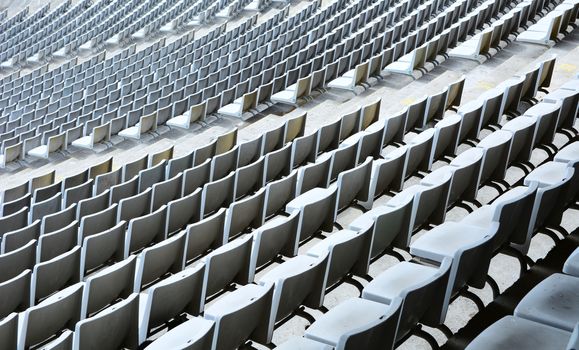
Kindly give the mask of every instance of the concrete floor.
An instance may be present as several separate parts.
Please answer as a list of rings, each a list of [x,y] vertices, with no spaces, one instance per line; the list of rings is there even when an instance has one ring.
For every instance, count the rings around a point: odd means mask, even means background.
[[[33,176],[40,175],[55,169],[58,179],[80,172],[90,165],[113,156],[115,169],[145,154],[155,152],[174,145],[176,157],[205,144],[212,138],[235,127],[239,128],[239,141],[252,139],[291,117],[307,111],[308,115],[306,134],[371,101],[382,98],[381,116],[391,115],[425,95],[436,93],[464,74],[466,79],[462,102],[467,102],[516,74],[530,69],[534,63],[557,54],[557,59],[551,89],[557,88],[579,72],[579,36],[576,31],[551,48],[514,42],[483,64],[451,58],[419,79],[394,74],[386,76],[374,86],[358,95],[330,90],[303,106],[293,109],[274,107],[246,122],[231,118],[219,118],[208,126],[194,132],[170,129],[159,137],[146,139],[140,142],[122,141],[112,147],[94,152],[70,149],[66,155],[58,154],[47,160],[28,161],[21,165],[14,165],[5,170],[0,170],[0,191],[18,185]],[[499,255],[492,260],[490,275],[496,279],[502,291],[509,286],[518,278],[518,264],[515,259],[504,255]],[[477,311],[475,305],[467,299],[459,298],[451,304],[445,323],[453,331],[460,330]],[[292,336],[302,336],[307,323],[303,318],[295,317],[274,332],[274,344],[279,344]],[[344,283],[327,295],[323,304],[330,309],[347,298],[358,296],[358,290]],[[529,255],[534,260],[544,256],[554,244],[545,236],[539,235],[533,239]],[[372,264],[369,274],[374,277],[398,262],[394,257],[384,256]],[[561,225],[571,231],[579,226],[579,214],[568,210]],[[399,349],[429,349],[428,344],[419,338],[411,337]],[[339,215],[338,222],[344,227],[362,212],[356,209],[348,209]],[[497,196],[496,190],[485,187],[480,190],[477,200],[486,204]],[[453,207],[447,214],[446,220],[457,221],[466,215],[466,210]],[[32,7],[44,4],[41,0],[16,2],[10,9],[13,14],[28,3]],[[483,289],[473,291],[487,304],[493,299],[489,286]],[[524,175],[520,170],[511,168],[507,174],[507,181],[512,184]],[[545,152],[534,150],[531,162],[537,164],[546,158]],[[426,328],[441,344],[445,341],[441,332]],[[312,240],[300,248],[300,253],[307,251],[318,240]],[[300,2],[292,4],[291,13],[295,12],[308,3]],[[559,146],[567,141],[565,137],[558,134],[554,143]],[[405,182],[405,187],[415,184],[420,180],[414,177]],[[277,9],[269,9],[259,21],[276,13]],[[375,207],[385,203],[390,197],[384,196],[375,203]],[[202,28],[195,28],[200,34],[210,30],[213,26]],[[317,318],[321,314],[317,310],[306,310]],[[444,163],[436,162],[432,169],[440,167]],[[257,279],[271,267],[257,274]],[[253,343],[254,348],[266,348]],[[139,47],[144,47],[147,43],[139,43]],[[469,147],[461,146],[459,152]],[[413,240],[424,233],[420,231]],[[175,39],[179,32],[168,39]],[[111,54],[119,50],[111,48]],[[490,132],[486,131],[480,137],[485,136]],[[368,282],[358,280],[363,284]]]

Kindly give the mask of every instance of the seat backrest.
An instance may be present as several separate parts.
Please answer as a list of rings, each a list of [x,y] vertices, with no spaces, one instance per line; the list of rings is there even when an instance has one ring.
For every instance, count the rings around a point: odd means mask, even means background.
[[[58,256],[73,248],[77,244],[78,238],[78,223],[76,220],[72,220],[68,225],[62,228],[54,230],[54,231],[40,235],[38,243],[38,249],[37,256],[38,262],[41,262],[49,260]]]
[[[15,312],[3,318],[0,322],[0,347],[8,349],[16,349],[18,340],[18,324],[19,314]]]
[[[405,120],[406,118],[404,129],[405,133],[417,127],[419,128],[423,127],[424,117],[426,109],[427,102],[428,96],[424,96],[424,97],[415,102],[408,106],[406,113]]]
[[[132,255],[126,259],[116,263],[99,271],[95,274],[90,276],[86,279],[85,284],[82,307],[82,318],[89,317],[100,311],[113,303],[120,298],[124,299],[130,296],[134,289],[134,284],[136,264],[136,256]]]
[[[137,256],[137,270],[135,280],[135,292],[139,292],[158,279],[167,273],[176,273],[182,270],[184,266],[184,251],[186,240],[186,232],[183,231],[152,246],[146,248]]]
[[[71,250],[52,259],[35,265],[33,271],[31,283],[31,291],[30,302],[33,306],[37,301],[41,300],[55,292],[80,281],[81,275],[79,270],[80,266],[80,258],[81,246],[76,246]]]
[[[223,153],[215,155],[212,159],[211,172],[211,181],[215,181],[221,179],[232,171],[235,171],[237,166],[238,152],[239,149],[236,145],[234,148]]]
[[[202,259],[206,267],[203,288],[202,299],[207,299],[233,282],[243,285],[248,283],[251,250],[252,238],[251,234],[246,236],[236,239],[218,248]]]
[[[305,163],[315,162],[316,156],[316,149],[318,133],[315,132],[308,135],[295,138],[292,143],[291,158],[292,169],[297,167]]]
[[[146,169],[139,171],[139,192],[142,192],[149,188],[154,184],[165,180],[165,175],[166,171],[165,170],[167,162],[166,160],[161,160],[159,163]]]
[[[323,152],[329,151],[337,148],[341,140],[340,133],[342,120],[340,119],[323,126],[318,129],[318,142],[317,146],[316,151],[319,154]]]
[[[27,244],[31,240],[37,240],[39,237],[41,232],[40,227],[40,220],[36,220],[31,224],[20,229],[11,232],[5,233],[0,244],[0,252],[3,254],[10,252],[22,247]]]
[[[151,207],[151,211],[155,211],[163,205],[167,204],[175,199],[179,199],[181,197],[182,189],[182,181],[183,177],[181,172],[174,177],[170,179],[160,182],[153,184],[152,188]]]
[[[41,202],[34,203],[30,208],[30,222],[34,222],[35,220],[42,219],[44,216],[58,212],[62,210],[62,195],[60,192],[48,199]]]
[[[109,348],[134,348],[138,347],[139,308],[139,293],[133,293],[125,299],[89,318],[84,319],[76,324],[74,338],[74,349],[98,347]],[[115,332],[111,332],[110,329],[115,329]]]
[[[152,114],[145,116],[144,116],[140,118],[139,127],[139,133],[142,134],[152,131],[155,131],[157,127],[157,113],[152,113]]]
[[[187,263],[199,257],[210,249],[216,249],[224,244],[224,229],[226,208],[222,208],[216,213],[193,224],[187,226],[186,230],[187,234],[185,252],[185,262]]]
[[[117,212],[117,222],[122,220],[126,221],[130,221],[132,219],[137,218],[150,213],[151,194],[152,192],[151,188],[147,188],[142,192],[131,197],[120,199]]]
[[[338,175],[337,185],[338,191],[337,210],[341,210],[345,208],[354,200],[362,202],[369,200],[370,180],[371,180],[372,166],[373,162],[371,157],[368,157],[362,164],[350,170],[345,170]]]
[[[202,215],[205,216],[216,211],[220,208],[229,206],[233,200],[234,194],[234,188],[235,172],[231,172],[229,175],[219,180],[208,183],[203,186],[202,199]]]
[[[2,266],[2,270],[0,270],[0,283],[7,281],[17,276],[26,269],[32,269],[36,260],[36,250],[37,240],[32,240],[22,247],[8,253],[0,255],[0,266]]]
[[[30,305],[29,293],[30,293],[31,270],[25,270],[15,277],[0,284],[0,295],[2,295],[3,301],[0,307],[0,318],[8,317],[11,313],[25,311]],[[1,324],[0,329],[2,329]]]
[[[183,173],[183,181],[182,196],[186,196],[194,192],[196,189],[201,188],[207,183],[210,182],[211,159],[206,159],[203,163],[186,170]]]
[[[127,181],[133,179],[137,175],[138,175],[140,171],[147,168],[148,160],[148,154],[145,154],[144,156],[129,163],[124,164],[122,168],[123,177],[123,181]]]
[[[180,229],[184,229],[187,224],[199,221],[201,217],[201,189],[197,188],[193,193],[178,199],[173,200],[167,203],[167,210],[166,231],[168,235]]]
[[[166,231],[165,233],[166,223],[167,207],[164,205],[154,212],[140,216],[136,216],[130,220],[128,224],[127,235],[125,245],[125,255],[132,253],[145,247],[154,242],[160,242],[166,238]]]
[[[263,183],[267,183],[278,178],[282,176],[287,176],[291,171],[291,162],[292,144],[288,143],[280,149],[273,151],[269,153],[265,154],[264,167],[265,167]]]
[[[167,163],[171,158],[172,160],[174,153],[174,145],[171,145],[171,146],[161,151],[157,152],[153,154],[149,154],[148,159],[149,159],[148,164],[149,167],[153,167],[157,165],[163,161],[164,159]]]
[[[150,333],[154,329],[185,312],[190,315],[198,315],[203,308],[204,300],[201,299],[204,274],[205,268],[205,264],[199,264],[193,268],[186,269],[171,276],[157,283],[142,293],[140,297],[146,299],[142,301],[144,308],[143,316],[139,332],[140,343],[142,343]]]
[[[262,187],[262,182],[264,174],[264,163],[265,157],[261,156],[259,159],[252,163],[242,167],[240,167],[236,170],[235,181],[235,199],[241,198],[258,190]]]
[[[276,322],[286,317],[294,311],[300,305],[317,308],[323,303],[325,286],[325,274],[328,262],[328,252],[319,257],[314,257],[303,255],[299,255],[286,261],[282,264],[271,270],[260,279],[259,284],[265,286],[271,283],[275,285],[275,289],[270,322],[270,328]]]
[[[103,125],[97,127],[93,129],[92,142],[93,145],[104,141],[109,141],[110,137],[111,130],[111,126],[110,122]]]
[[[212,349],[231,349],[239,347],[249,338],[261,343],[267,343],[271,342],[273,329],[269,327],[268,321],[272,306],[273,284],[262,285],[248,284],[234,291],[219,299],[206,310],[204,315],[205,319],[214,321],[216,326]]]
[[[81,308],[83,289],[84,283],[77,283],[49,297],[39,304],[31,307],[26,310],[22,317],[17,350],[22,350],[41,342],[64,329],[68,329],[72,330],[74,326],[81,318]]]
[[[265,188],[263,188],[254,194],[231,204],[226,213],[225,232],[225,241],[228,241],[250,228],[257,228],[261,226],[263,222],[263,212],[265,196]]]
[[[48,149],[48,153],[50,153],[58,151],[58,150],[66,148],[66,140],[65,142],[66,137],[66,133],[61,133],[61,134],[53,136],[48,139],[48,145],[47,143]]]

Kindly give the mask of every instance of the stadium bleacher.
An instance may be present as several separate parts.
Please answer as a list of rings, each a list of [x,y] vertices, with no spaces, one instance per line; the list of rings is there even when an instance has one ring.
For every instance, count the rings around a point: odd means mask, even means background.
[[[321,0],[288,2],[267,0],[129,0],[60,0],[22,5],[14,1],[0,16],[0,349],[478,349],[578,349],[579,338],[579,48],[576,31],[579,0]]]

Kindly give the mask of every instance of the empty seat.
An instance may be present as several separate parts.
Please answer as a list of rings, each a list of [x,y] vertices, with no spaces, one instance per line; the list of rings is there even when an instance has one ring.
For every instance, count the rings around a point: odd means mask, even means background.
[[[185,241],[186,237],[185,232],[181,232],[150,247],[146,248],[138,255],[137,262],[137,271],[135,279],[135,292],[138,292],[155,281],[161,278],[168,273],[175,273],[181,271],[184,266],[184,255]]]
[[[204,316],[206,320],[215,321],[215,331],[211,348],[218,350],[232,349],[241,346],[246,340],[251,339],[264,344],[271,342],[272,330],[269,325],[269,317],[272,306],[273,284],[268,284],[258,285],[248,284],[230,293],[218,300],[205,310]]]
[[[319,342],[328,344],[337,349],[392,349],[394,345],[396,330],[400,313],[401,300],[397,299],[386,305],[368,300],[356,298],[350,298],[341,303],[322,316],[306,330],[305,337]]]
[[[539,350],[556,349],[574,349],[572,334],[563,330],[514,316],[505,316],[481,332],[466,348],[469,350],[480,350],[504,348],[531,348]]]
[[[32,240],[22,247],[11,252],[0,255],[0,266],[3,266],[0,270],[0,283],[7,281],[17,276],[24,271],[28,269],[32,270],[33,267],[36,261],[36,248],[37,242],[36,240]]]
[[[111,132],[111,124],[107,122],[106,124],[96,127],[91,131],[90,135],[82,137],[73,141],[72,140],[72,145],[76,147],[88,149],[92,149],[98,144],[103,142],[107,142],[110,140]]]
[[[284,319],[295,311],[301,304],[313,308],[318,308],[323,304],[325,285],[325,277],[328,261],[328,252],[319,257],[315,257],[303,255],[299,255],[288,260],[282,264],[277,266],[263,275],[259,281],[259,285],[266,286],[270,284],[275,285],[275,289],[270,319],[270,330],[275,323]]]
[[[111,306],[97,314],[91,317],[78,322],[75,327],[74,342],[74,348],[78,349],[93,348],[98,347],[103,349],[134,348],[138,347],[138,330],[139,294],[133,293],[127,298]]]
[[[72,330],[74,326],[81,318],[81,308],[83,288],[83,283],[77,283],[53,295],[37,305],[29,308],[23,314],[19,329],[20,329],[17,349],[22,350],[26,349],[51,337],[64,329]]]
[[[185,313],[189,315],[198,315],[202,307],[204,301],[201,300],[205,266],[202,264],[198,264],[196,267],[186,269],[167,278],[155,284],[141,293],[141,297],[139,336],[139,343],[143,343],[146,338],[152,331],[156,330],[174,318],[178,318],[181,314]]]
[[[0,296],[3,302],[0,306],[0,317],[3,318],[8,317],[11,313],[25,311],[30,305],[30,299],[29,299],[31,271],[29,270],[25,270],[17,276],[0,284]]]
[[[286,212],[290,214],[295,211],[300,211],[300,225],[298,229],[298,233],[299,241],[302,241],[312,236],[320,230],[328,232],[332,231],[337,209],[336,204],[337,198],[337,187],[327,189],[315,188],[297,197],[286,205]]]
[[[63,133],[58,135],[52,136],[48,138],[46,145],[41,145],[32,149],[28,150],[27,154],[32,157],[43,158],[48,159],[50,154],[62,150],[66,150],[66,135],[67,134]]]
[[[573,276],[559,273],[555,273],[542,281],[527,293],[519,303],[514,312],[514,316],[543,324],[570,332],[572,332],[579,321],[579,296],[576,291],[579,287],[579,279]]]
[[[419,322],[435,328],[444,322],[448,305],[448,285],[452,259],[448,257],[443,259],[439,267],[420,264],[413,262],[401,262],[383,272],[363,288],[362,298],[382,303],[388,305],[400,297],[403,301],[396,336],[397,340],[403,339]]]
[[[86,278],[81,312],[83,318],[91,316],[111,305],[120,299],[125,299],[133,293],[136,264],[136,256],[131,256],[122,261],[107,267]]]
[[[162,206],[156,211],[150,214],[143,215],[139,217],[130,220],[128,224],[125,243],[125,256],[143,248],[154,242],[160,242],[166,238],[166,234],[165,230],[166,226],[166,206]]]
[[[31,282],[30,304],[33,305],[55,292],[80,281],[82,277],[79,270],[80,262],[80,255],[81,247],[77,246],[67,252],[52,259],[35,265],[33,271]]]
[[[199,317],[194,317],[167,332],[158,338],[145,348],[148,350],[162,350],[172,348],[177,348],[185,350],[204,349],[210,349],[213,343],[215,327],[215,322]]]

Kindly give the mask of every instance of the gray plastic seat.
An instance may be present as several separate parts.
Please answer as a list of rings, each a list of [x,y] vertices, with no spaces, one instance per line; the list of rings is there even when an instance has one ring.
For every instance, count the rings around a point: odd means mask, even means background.
[[[262,156],[254,162],[245,166],[237,168],[235,175],[235,200],[257,191],[262,187],[262,182],[264,174],[264,161],[265,157]]]
[[[407,147],[407,154],[404,167],[404,179],[408,178],[417,171],[428,171],[430,168],[430,161],[432,157],[433,145],[435,132],[433,128],[423,131],[414,138],[407,145],[402,147]]]
[[[192,193],[181,198],[173,200],[167,203],[166,233],[169,235],[177,231],[186,227],[189,223],[193,223],[199,221],[201,217],[201,193],[202,189],[200,187]]]
[[[10,232],[5,233],[0,244],[0,253],[4,254],[15,250],[27,244],[31,240],[38,240],[40,233],[40,220],[36,220],[31,224],[23,228]]]
[[[56,213],[62,210],[62,196],[60,192],[52,197],[44,201],[35,203],[30,206],[30,211],[29,222],[31,223],[42,218],[47,215]]]
[[[0,299],[2,302],[0,305],[0,318],[8,317],[11,313],[24,311],[29,307],[30,303],[29,297],[30,291],[31,270],[25,270],[17,276],[0,284]]]
[[[136,267],[136,256],[131,256],[126,259],[109,266],[86,278],[81,310],[82,318],[91,316],[111,305],[116,301],[120,299],[124,299],[130,296],[134,289],[134,283]]]
[[[116,349],[124,347],[131,348],[136,348],[138,345],[138,323],[139,301],[139,294],[134,293],[125,299],[109,307],[95,315],[78,322],[75,327],[74,342],[74,349],[84,349],[97,347],[103,349]]]
[[[492,239],[493,250],[496,250],[506,243],[522,244],[526,242],[529,228],[531,223],[531,218],[537,190],[537,184],[535,182],[529,186],[520,186],[513,188],[493,201],[491,205],[486,205],[477,209],[462,219],[461,222],[470,225],[476,226],[481,228],[488,227],[495,222],[499,222],[500,224],[498,231]]]
[[[306,338],[325,343],[341,350],[366,349],[392,349],[394,345],[396,330],[400,313],[401,300],[397,299],[389,305],[378,303],[368,300],[356,298],[350,298],[341,303],[322,316],[307,329],[305,333]]]
[[[78,243],[78,223],[75,219],[67,226],[59,230],[46,234],[41,235],[38,240],[37,257],[37,262],[43,262],[49,260],[70,250]]]
[[[234,282],[243,285],[249,283],[249,272],[252,238],[249,234],[236,239],[216,249],[201,260],[206,265],[203,287],[202,300],[207,299]]]
[[[524,296],[517,306],[514,312],[514,316],[543,324],[570,332],[572,332],[579,321],[579,295],[577,291],[579,288],[579,277],[556,273],[545,279]]]
[[[184,266],[184,252],[186,240],[186,233],[183,231],[152,246],[146,248],[138,255],[137,262],[137,271],[135,279],[135,292],[139,292],[152,283],[160,278],[167,273],[175,273],[181,271]]]
[[[484,153],[481,149],[475,148],[471,148],[462,153],[453,160],[450,165],[439,168],[426,176],[421,180],[421,184],[426,185],[432,185],[436,183],[447,174],[452,174],[452,177],[447,205],[449,207],[461,199],[469,201],[476,200],[479,184],[479,176]]]
[[[288,143],[280,149],[272,151],[272,152],[265,154],[264,165],[265,170],[264,172],[263,183],[268,183],[281,177],[289,175],[291,171],[291,166],[292,144]]]
[[[185,196],[194,192],[198,188],[202,188],[205,184],[209,182],[210,176],[210,170],[211,160],[207,159],[202,163],[189,169],[184,170],[183,175],[183,181],[182,196]]]
[[[20,323],[17,349],[22,350],[26,349],[45,340],[64,329],[72,330],[74,326],[81,318],[81,308],[83,288],[83,283],[77,283],[51,296],[35,306],[29,308],[22,314]]]
[[[249,229],[261,227],[263,220],[263,208],[265,196],[265,188],[262,188],[253,195],[237,201],[230,205],[226,212],[225,233],[225,240],[227,241],[241,233]]]
[[[412,214],[410,221],[410,230],[411,232],[417,229],[427,223],[439,224],[443,222],[446,214],[446,210],[452,175],[447,173],[437,178],[431,180],[429,185],[415,185],[408,187],[388,201],[387,206],[399,206],[407,201],[408,196],[414,198]]]
[[[185,261],[189,262],[199,257],[210,249],[216,249],[224,244],[224,229],[226,209],[222,208],[216,213],[193,224],[189,225],[186,229],[187,235],[185,253]]]
[[[0,271],[0,283],[5,282],[17,276],[24,271],[28,269],[32,270],[36,261],[36,250],[37,242],[36,240],[32,240],[22,247],[18,249],[8,253],[0,255],[0,265],[2,268]]]
[[[155,184],[165,180],[166,168],[166,160],[162,160],[161,162],[155,165],[143,170],[139,171],[139,182],[138,189],[139,187],[139,192],[143,192],[151,187]]]
[[[343,210],[354,201],[362,206],[370,201],[370,194],[369,194],[373,160],[369,156],[362,164],[350,170],[346,170],[339,174],[337,179],[336,186],[338,191],[337,196],[337,210]],[[371,207],[367,206],[364,208],[368,209]]]
[[[275,289],[271,312],[269,328],[272,330],[275,323],[285,318],[290,315],[302,304],[312,308],[319,308],[323,303],[325,287],[325,277],[328,261],[328,252],[319,257],[315,257],[303,255],[299,255],[288,260],[269,271],[259,279],[259,284],[263,286],[271,284],[275,285]]]
[[[35,305],[39,301],[59,290],[75,283],[79,282],[82,277],[79,270],[80,264],[80,255],[81,247],[77,246],[71,250],[52,259],[35,265],[31,279],[30,300],[31,305]]]
[[[418,238],[410,247],[410,254],[440,263],[447,257],[453,258],[450,273],[450,279],[446,295],[446,300],[466,285],[480,288],[484,286],[492,253],[492,237],[496,234],[499,225],[495,222],[488,227],[480,228],[461,223],[445,222]]]
[[[329,255],[329,261],[327,269],[326,282],[326,288],[330,287],[349,273],[362,276],[366,275],[368,271],[370,259],[370,251],[372,242],[373,224],[363,230],[358,231],[346,230],[342,230],[334,233],[311,248],[307,251],[307,255],[322,258],[327,252]]]
[[[296,256],[298,247],[297,234],[299,212],[294,212],[287,217],[279,216],[268,221],[253,232],[253,242],[249,272],[250,276],[249,280],[252,280],[255,273],[255,270],[273,260],[279,254],[290,257]]]
[[[211,167],[211,172],[210,177],[211,181],[216,181],[224,177],[231,172],[236,170],[237,166],[238,153],[239,149],[236,145],[234,148],[223,153],[216,155],[212,158]]]
[[[295,211],[300,211],[300,225],[298,231],[299,242],[310,237],[320,230],[327,232],[332,231],[337,209],[336,203],[337,199],[337,187],[327,189],[315,188],[297,197],[286,205],[286,212],[290,214]]]
[[[24,207],[19,210],[9,215],[6,215],[0,218],[0,237],[4,235],[5,233],[17,230],[23,228],[28,225],[28,207]]]
[[[125,236],[126,222],[122,221],[106,230],[83,237],[79,233],[79,243],[82,244],[81,257],[81,272],[83,275],[96,268],[110,261],[120,261],[126,257],[125,252]]]
[[[388,305],[400,297],[403,301],[396,336],[397,340],[403,339],[418,322],[432,327],[436,327],[443,323],[448,306],[447,292],[452,258],[448,257],[443,259],[439,267],[411,262],[401,262],[383,272],[363,288],[362,298],[382,303]]]
[[[567,347],[570,341],[571,335],[569,332],[514,316],[505,316],[488,327],[475,338],[465,349],[472,350],[511,349],[535,349],[540,350],[563,349],[573,349],[573,347]]]
[[[160,208],[161,206],[166,204],[175,199],[179,199],[181,197],[182,189],[182,180],[183,178],[181,172],[174,177],[170,179],[160,182],[153,184],[152,188],[151,205],[151,211],[154,211]]]
[[[151,195],[152,191],[149,187],[146,190],[140,193],[130,197],[121,199],[119,202],[117,213],[117,222],[124,221],[129,221],[136,218],[146,215],[150,213],[151,201]]]
[[[273,285],[269,284],[260,285],[248,284],[226,295],[218,300],[205,310],[204,317],[206,319],[215,322],[215,331],[212,344],[211,349],[220,350],[232,349],[241,346],[248,338],[264,344],[271,342],[272,333],[273,329],[269,328],[269,319],[272,306]]]
[[[480,177],[480,183],[483,184],[488,180],[503,180],[505,176],[507,167],[507,162],[509,158],[509,151],[511,146],[513,135],[510,131],[498,130],[481,140],[477,145],[478,148],[482,148],[485,152]]]
[[[215,326],[215,322],[199,317],[194,317],[167,332],[158,338],[145,348],[148,350],[162,350],[174,348],[185,350],[202,350],[211,348],[214,336]]]
[[[14,312],[0,320],[0,347],[8,349],[17,349],[18,333],[18,313]]]
[[[315,162],[317,154],[316,153],[316,147],[318,143],[318,134],[319,133],[315,132],[308,135],[295,138],[292,143],[291,158],[291,168],[293,169],[303,164]]]
[[[130,220],[128,224],[125,243],[125,256],[141,249],[154,242],[160,242],[166,238],[166,234],[165,230],[166,226],[166,206],[164,205],[156,211]]]
[[[220,208],[229,206],[233,202],[234,192],[234,188],[235,172],[231,172],[229,175],[219,180],[205,184],[202,194],[202,207],[201,212],[204,217],[215,212]]]
[[[284,209],[287,203],[288,203],[296,197],[297,170],[294,170],[290,175],[282,179],[270,183],[266,185],[266,190],[264,215],[264,219],[268,218]]]
[[[76,219],[77,207],[76,203],[56,213],[48,215],[42,218],[41,227],[41,233],[46,234],[60,230],[65,227],[66,227]]]
[[[199,263],[197,266],[183,270],[155,284],[141,293],[140,297],[139,320],[139,343],[142,344],[150,333],[172,319],[177,317],[184,313],[195,316],[199,314],[202,308],[204,301],[201,299],[205,266]],[[170,329],[168,333],[172,332]]]
[[[394,205],[389,204],[377,207],[359,216],[349,224],[349,229],[359,231],[373,225],[371,257],[374,258],[386,250],[391,247],[396,247],[406,249],[410,243],[412,229],[410,223],[412,216],[414,201],[414,197],[408,195],[404,200]]]

